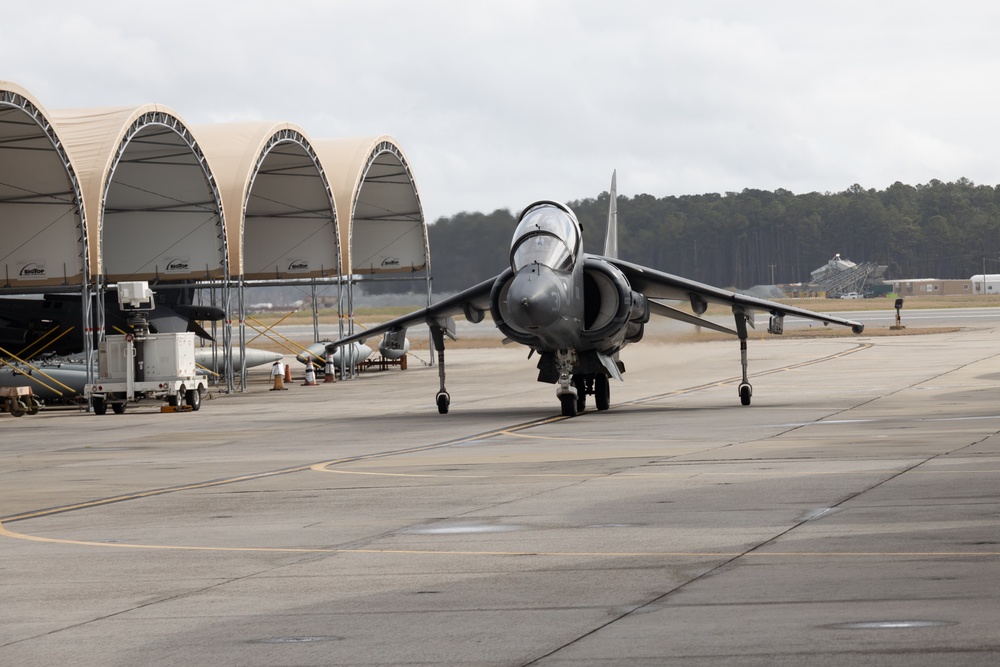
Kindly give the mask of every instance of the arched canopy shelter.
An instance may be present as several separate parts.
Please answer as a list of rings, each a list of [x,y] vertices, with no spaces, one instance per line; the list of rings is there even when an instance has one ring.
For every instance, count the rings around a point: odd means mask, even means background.
[[[53,111],[51,117],[64,141],[81,181],[89,230],[91,272],[113,282],[128,280],[176,281],[226,278],[228,261],[221,197],[204,155],[188,128],[175,112],[158,104],[135,107]]]
[[[336,208],[326,175],[312,146],[300,128],[287,123],[230,123],[199,126],[195,130],[216,176],[222,193],[230,251],[230,275],[237,275],[249,280],[338,277],[340,248]]]
[[[313,144],[329,176],[339,214],[340,238],[349,240],[341,246],[343,273],[362,274],[410,273],[429,269],[429,251],[427,230],[417,188],[407,161],[402,151],[390,136],[318,140]]]
[[[31,291],[35,288],[56,285],[81,286],[89,282],[87,232],[81,187],[67,153],[47,113],[27,91],[13,83],[0,81],[0,268],[3,289],[15,292]]]

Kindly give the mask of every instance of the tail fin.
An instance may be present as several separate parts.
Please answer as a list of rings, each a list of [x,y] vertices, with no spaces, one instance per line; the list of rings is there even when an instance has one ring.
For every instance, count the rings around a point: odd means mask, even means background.
[[[616,174],[616,170],[613,172],[610,193],[610,201],[605,243],[604,255],[610,258],[617,259],[618,255],[617,209]]]

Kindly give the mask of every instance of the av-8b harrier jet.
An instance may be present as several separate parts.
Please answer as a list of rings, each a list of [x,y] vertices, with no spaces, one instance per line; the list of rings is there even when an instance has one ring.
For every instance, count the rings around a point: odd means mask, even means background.
[[[610,379],[623,380],[624,365],[618,355],[627,344],[639,341],[652,313],[736,336],[740,340],[742,379],[737,391],[742,405],[750,405],[752,390],[747,374],[748,324],[753,327],[755,310],[769,315],[768,333],[781,334],[785,315],[792,315],[851,328],[856,335],[862,333],[864,324],[739,294],[621,260],[617,256],[616,179],[613,175],[604,255],[585,254],[582,249],[582,228],[572,210],[560,203],[539,200],[522,211],[511,242],[510,265],[502,273],[433,305],[328,344],[327,351],[383,333],[382,349],[403,348],[407,327],[426,323],[438,353],[440,386],[435,399],[441,414],[449,411],[450,397],[445,387],[444,337],[455,339],[454,315],[462,314],[472,323],[482,322],[488,309],[497,328],[512,342],[525,345],[540,355],[538,381],[555,384],[562,415],[570,417],[585,409],[586,395],[593,395],[598,411],[610,407]],[[700,317],[711,303],[730,307],[736,328],[730,329]],[[694,315],[666,305],[659,300],[690,302]]]

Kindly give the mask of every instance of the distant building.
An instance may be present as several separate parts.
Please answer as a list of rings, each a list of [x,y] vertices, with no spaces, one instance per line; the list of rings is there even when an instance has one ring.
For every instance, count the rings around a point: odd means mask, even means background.
[[[891,283],[893,292],[901,297],[914,296],[950,296],[973,295],[973,280],[913,279],[908,280],[887,281],[887,285]],[[1000,276],[998,276],[997,289],[1000,290]]]
[[[1000,274],[979,274],[971,276],[973,294],[979,295],[984,294],[1000,294]]]

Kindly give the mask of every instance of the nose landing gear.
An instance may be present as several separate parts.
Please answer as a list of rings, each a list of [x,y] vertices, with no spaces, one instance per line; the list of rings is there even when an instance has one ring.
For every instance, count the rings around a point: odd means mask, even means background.
[[[568,417],[577,416],[579,395],[578,388],[574,385],[572,371],[579,362],[576,350],[558,350],[554,355],[554,359],[558,376],[558,385],[556,393],[561,405],[561,415]]]

